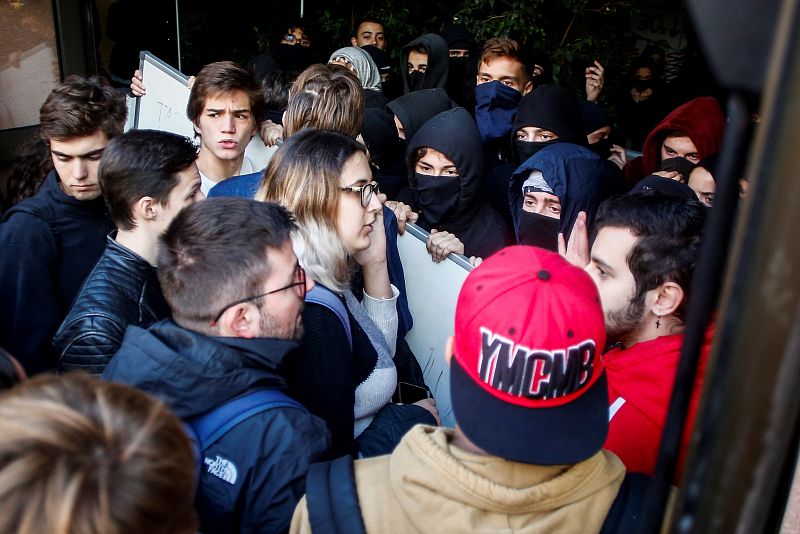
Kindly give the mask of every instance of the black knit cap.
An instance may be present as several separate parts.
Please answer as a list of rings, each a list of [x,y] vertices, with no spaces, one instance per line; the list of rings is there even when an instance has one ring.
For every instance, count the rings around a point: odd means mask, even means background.
[[[514,132],[523,127],[532,126],[549,130],[558,135],[561,140],[580,145],[586,145],[586,135],[583,130],[583,122],[577,98],[567,90],[555,85],[543,85],[524,96],[520,102],[516,115],[513,127]]]

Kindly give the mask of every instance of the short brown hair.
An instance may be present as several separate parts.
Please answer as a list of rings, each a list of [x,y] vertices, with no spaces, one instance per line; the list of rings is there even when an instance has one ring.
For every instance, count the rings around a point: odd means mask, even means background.
[[[355,139],[361,133],[364,119],[364,96],[361,84],[357,77],[346,68],[338,65],[316,64],[310,66],[301,73],[291,87],[286,113],[283,121],[285,137],[289,137],[304,128],[336,130]]]
[[[106,79],[99,76],[86,77],[79,75],[71,75],[50,93],[40,109],[40,134],[45,141],[52,139],[61,140],[89,136],[100,130],[110,139],[122,133],[127,115],[127,107],[124,96],[113,88]]]
[[[171,309],[176,322],[182,326],[201,333],[210,334],[216,332],[210,324],[217,312],[230,303],[262,292],[262,287],[269,275],[268,249],[277,249],[289,242],[291,233],[295,228],[292,215],[283,207],[273,203],[258,202],[248,198],[220,197],[205,200],[186,207],[173,220],[162,238],[157,260],[160,285],[164,296]]]
[[[197,149],[189,138],[171,133],[151,130],[133,130],[123,134],[107,145],[99,165],[98,176],[104,199],[115,224],[120,230],[132,230],[136,226],[133,218],[132,209],[133,204],[146,195],[156,200],[163,206],[167,204],[171,191],[179,182],[178,173],[188,168],[197,159]]]
[[[203,67],[197,75],[191,90],[186,112],[189,120],[195,124],[203,112],[207,98],[220,94],[225,95],[237,91],[243,91],[248,97],[250,108],[256,124],[262,122],[265,113],[263,98],[259,84],[247,70],[232,61],[224,61],[207,64]]]
[[[195,462],[191,446],[180,421],[168,411],[164,403],[128,386],[103,381],[77,373],[63,376],[41,375],[6,392],[0,399],[0,531],[28,534],[102,533],[133,534],[143,532],[154,534],[192,533],[196,531],[197,521],[193,505],[195,488]]]
[[[483,46],[479,64],[486,63],[491,59],[499,57],[507,57],[518,62],[522,65],[524,74],[527,80],[530,76],[528,70],[526,53],[516,40],[504,37],[488,39]]]

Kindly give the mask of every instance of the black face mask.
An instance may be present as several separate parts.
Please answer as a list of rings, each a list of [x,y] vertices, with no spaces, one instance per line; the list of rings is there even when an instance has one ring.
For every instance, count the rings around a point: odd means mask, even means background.
[[[638,91],[642,92],[653,87],[653,80],[644,80],[634,79],[632,82],[632,87]]]
[[[682,157],[679,156],[662,160],[660,170],[665,171],[676,171],[680,173],[682,178],[682,182],[686,183],[691,172],[696,166],[695,164]]]
[[[593,144],[587,146],[598,155],[602,159],[607,159],[610,157],[611,153],[612,142],[609,138],[605,138]]]
[[[544,142],[530,142],[518,140],[514,140],[519,158],[519,164],[523,163],[542,149],[552,144],[559,142],[559,138]]]
[[[450,78],[456,78],[461,79],[465,77],[466,71],[470,58],[466,57],[448,57],[449,65],[449,74]]]
[[[425,76],[425,74],[419,71],[415,70],[408,75],[408,83],[410,91],[416,91],[422,89]]]
[[[560,219],[552,218],[543,215],[520,210],[519,233],[519,245],[535,246],[556,252],[558,251],[558,236],[560,224]]]
[[[441,224],[452,210],[457,206],[460,193],[460,180],[458,176],[432,176],[415,173],[416,193],[423,215],[428,222],[434,226]]]

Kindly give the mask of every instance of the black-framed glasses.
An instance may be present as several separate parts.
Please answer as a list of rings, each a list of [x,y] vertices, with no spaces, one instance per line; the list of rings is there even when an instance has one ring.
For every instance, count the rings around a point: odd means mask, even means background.
[[[307,292],[306,277],[305,269],[298,265],[295,277],[295,281],[283,287],[260,294],[241,299],[227,305],[222,309],[210,323],[211,326],[215,326],[223,314],[229,309],[234,306],[248,302],[288,289],[297,287],[296,294],[301,300],[304,300]]]
[[[379,187],[377,181],[372,181],[362,186],[352,186],[340,187],[340,190],[360,193],[361,199],[361,205],[366,208],[369,204],[374,193],[375,194],[379,194]]]

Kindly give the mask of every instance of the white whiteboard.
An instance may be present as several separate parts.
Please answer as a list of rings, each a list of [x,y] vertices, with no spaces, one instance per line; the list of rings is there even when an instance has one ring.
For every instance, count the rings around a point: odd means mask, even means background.
[[[136,104],[133,128],[138,129],[150,129],[170,132],[191,138],[195,137],[192,122],[187,118],[186,109],[190,93],[187,83],[189,78],[147,51],[142,51],[140,55],[140,70],[143,82],[146,88],[146,95],[136,99]]]
[[[425,381],[435,398],[443,426],[453,427],[455,423],[451,405],[449,375],[449,369],[444,357],[446,339],[454,333],[454,317],[458,295],[462,284],[473,267],[464,256],[452,254],[442,263],[433,263],[425,245],[429,234],[418,226],[408,223],[405,234],[397,239],[398,249],[403,266],[409,307],[413,318],[413,327],[406,336],[406,340],[422,368]]]

